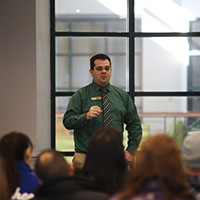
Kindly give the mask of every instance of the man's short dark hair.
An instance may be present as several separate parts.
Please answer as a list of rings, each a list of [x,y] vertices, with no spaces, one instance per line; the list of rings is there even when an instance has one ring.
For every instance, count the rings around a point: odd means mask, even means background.
[[[39,179],[43,181],[43,183],[46,183],[69,176],[69,170],[68,165],[62,154],[52,149],[48,149],[50,150],[46,150],[39,154],[36,160],[35,166],[35,170],[37,175],[39,178]]]
[[[99,59],[100,60],[108,60],[110,63],[111,66],[111,61],[110,57],[104,54],[97,54],[93,56],[90,58],[90,69],[94,70],[95,63],[94,65],[95,60]]]

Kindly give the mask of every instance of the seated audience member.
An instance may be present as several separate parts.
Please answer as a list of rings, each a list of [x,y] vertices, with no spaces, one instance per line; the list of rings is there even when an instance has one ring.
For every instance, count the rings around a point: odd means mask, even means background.
[[[157,135],[148,137],[146,141],[143,143],[141,151],[136,152],[134,162],[135,162],[129,171],[127,177],[126,182],[122,190],[117,194],[112,197],[111,200],[149,200],[147,199],[156,200],[171,200],[175,199],[184,200],[190,200],[195,199],[194,195],[191,191],[187,183],[184,170],[184,166],[181,154],[174,140],[166,134],[159,134]]]
[[[73,200],[105,200],[109,198],[105,193],[97,192],[95,187],[94,182],[90,182],[80,177],[70,176],[69,166],[64,158],[61,153],[54,150],[45,150],[39,154],[36,160],[35,167],[36,173],[40,179],[41,185],[37,192],[36,191],[36,196],[33,200],[62,200],[66,199]]]
[[[191,187],[198,193],[200,193],[200,132],[196,133],[192,133],[187,135],[184,140],[183,147],[183,155],[184,159],[186,162],[187,168],[186,173],[188,182]]]
[[[50,149],[50,150],[43,151],[43,152],[39,154],[37,160],[36,158],[35,169],[36,173],[39,179],[41,184],[46,184],[52,181],[62,178],[68,177],[69,175],[69,170],[68,165],[63,156],[59,152]]]
[[[7,200],[11,198],[11,195],[9,189],[8,182],[5,169],[5,165],[4,161],[0,156],[0,200]]]
[[[127,171],[127,163],[125,158],[123,142],[123,136],[116,128],[107,126],[109,127],[104,127],[98,130],[93,136],[89,144],[88,151],[85,163],[83,170],[83,174],[87,177],[89,177],[93,179],[97,182],[104,192],[109,193],[107,194],[112,194],[116,192],[120,189],[124,182],[125,175]]]
[[[32,152],[33,146],[31,141],[28,136],[22,133],[15,132],[11,132],[3,136],[0,141],[0,153],[3,158],[4,158],[5,162],[6,175],[7,175],[10,192],[12,195],[12,199],[30,199],[34,197],[34,192],[39,186],[39,181],[30,166]]]

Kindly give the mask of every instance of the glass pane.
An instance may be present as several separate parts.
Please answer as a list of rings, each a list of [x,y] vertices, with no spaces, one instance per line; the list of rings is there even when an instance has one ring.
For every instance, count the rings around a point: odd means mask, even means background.
[[[73,133],[71,130],[67,130],[63,125],[63,116],[67,108],[67,105],[69,101],[70,97],[56,97],[56,139],[55,137],[56,145],[56,150],[61,151],[74,151]]]
[[[57,37],[56,40],[56,51],[57,55],[60,55],[68,53],[69,49],[69,47],[68,47],[70,43],[69,38],[65,37]]]
[[[85,0],[83,4],[82,0],[65,1],[67,0],[55,0],[56,23],[56,31],[72,31],[95,32],[102,32],[121,31],[125,32],[127,28],[126,26],[127,22],[127,0]]]
[[[200,88],[200,44],[200,38],[188,38],[184,37],[178,38],[173,37],[169,38],[162,38],[143,38],[145,39],[137,38],[136,41],[135,57],[136,75],[136,90],[139,91],[198,91]]]
[[[135,18],[142,21],[139,23],[135,23],[135,27],[136,31],[149,32],[179,32],[200,31],[200,14],[199,10],[200,6],[200,1],[192,0],[174,1],[176,0],[161,0],[163,1],[157,0],[135,0]]]
[[[92,80],[91,76],[89,72],[89,60],[92,55],[99,53],[104,53],[110,56],[112,64],[112,72],[111,83],[121,88],[126,89],[127,87],[128,80],[126,79],[127,75],[127,46],[127,39],[123,38],[102,38],[76,37],[69,37],[67,40],[66,37],[56,38],[56,91],[74,91],[83,86],[89,84]]]
[[[160,133],[166,133],[174,137],[181,148],[181,144],[182,146],[183,139],[188,132],[195,131],[200,131],[200,97],[167,97],[136,97],[136,104],[138,111],[142,124],[144,137],[155,134]]]

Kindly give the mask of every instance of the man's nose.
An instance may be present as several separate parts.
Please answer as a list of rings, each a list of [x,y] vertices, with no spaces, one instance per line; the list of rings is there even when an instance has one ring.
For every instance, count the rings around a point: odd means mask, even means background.
[[[102,71],[104,74],[106,71],[106,69],[103,68]]]

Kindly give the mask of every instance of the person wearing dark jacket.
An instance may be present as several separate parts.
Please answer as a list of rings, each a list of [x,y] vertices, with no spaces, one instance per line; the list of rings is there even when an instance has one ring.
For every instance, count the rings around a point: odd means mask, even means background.
[[[35,166],[35,170],[40,180],[41,184],[40,188],[37,190],[35,200],[59,200],[63,199],[78,200],[106,200],[110,197],[101,191],[100,187],[98,186],[94,180],[90,180],[84,177],[78,176],[70,176],[70,170],[69,166],[64,158],[61,153],[54,150],[46,150],[39,154],[36,160]]]

